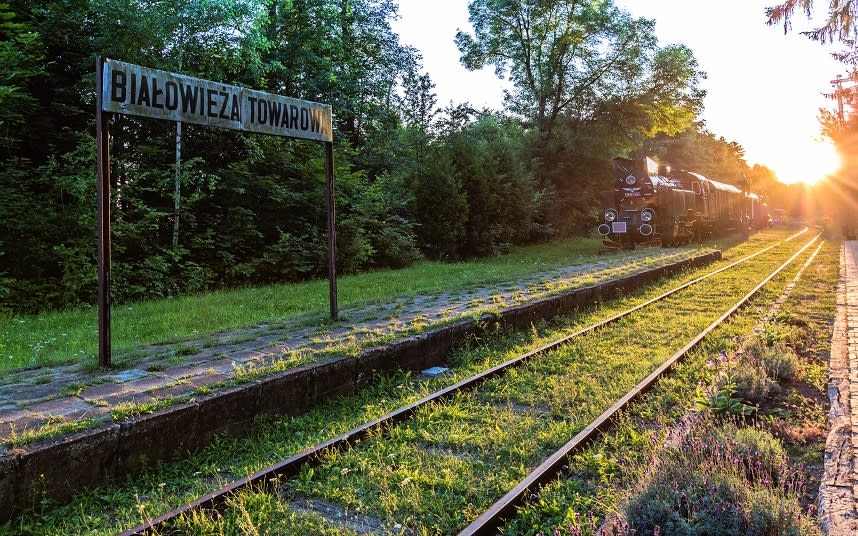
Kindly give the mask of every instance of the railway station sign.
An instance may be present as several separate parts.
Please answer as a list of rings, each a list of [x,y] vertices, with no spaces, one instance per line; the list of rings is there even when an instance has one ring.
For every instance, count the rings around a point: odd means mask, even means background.
[[[103,368],[111,367],[111,267],[112,245],[111,240],[110,119],[113,114],[129,115],[231,129],[241,131],[317,141],[324,144],[327,208],[329,300],[331,320],[337,320],[336,249],[332,110],[330,105],[317,103],[140,66],[98,56],[96,60],[96,164],[98,299],[99,364]]]
[[[102,111],[226,128],[235,130],[327,142],[333,142],[331,105],[297,99],[150,68],[106,58],[102,74]]]

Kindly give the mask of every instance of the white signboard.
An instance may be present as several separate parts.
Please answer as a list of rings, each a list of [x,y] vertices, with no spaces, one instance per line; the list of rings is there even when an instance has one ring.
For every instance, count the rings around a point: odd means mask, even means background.
[[[331,106],[191,77],[108,59],[104,64],[102,87],[102,111],[213,126],[244,131],[329,142],[333,142]]]

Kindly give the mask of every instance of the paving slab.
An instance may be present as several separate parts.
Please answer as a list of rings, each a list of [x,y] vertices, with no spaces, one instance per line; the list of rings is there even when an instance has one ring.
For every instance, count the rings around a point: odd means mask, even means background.
[[[824,458],[824,473],[820,487],[818,506],[818,515],[823,531],[829,536],[858,536],[858,458],[858,383],[858,241],[847,241],[841,246],[840,273],[837,294],[837,308],[832,338],[832,346],[830,359],[828,392],[830,405],[829,418],[830,431],[826,443]]]

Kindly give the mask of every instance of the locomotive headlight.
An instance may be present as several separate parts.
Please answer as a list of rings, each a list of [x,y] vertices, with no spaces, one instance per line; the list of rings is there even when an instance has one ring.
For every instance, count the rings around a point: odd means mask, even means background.
[[[634,185],[636,181],[636,179],[634,175],[628,175],[625,179],[626,184],[629,185]]]
[[[641,212],[640,217],[641,221],[645,222],[646,223],[651,222],[654,218],[654,211],[651,209],[645,209]]]
[[[615,209],[608,209],[604,214],[604,219],[608,222],[614,222],[617,218],[618,215]]]

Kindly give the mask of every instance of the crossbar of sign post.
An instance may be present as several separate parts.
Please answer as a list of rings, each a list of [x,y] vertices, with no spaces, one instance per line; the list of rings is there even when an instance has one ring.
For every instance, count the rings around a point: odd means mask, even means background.
[[[236,130],[328,142],[333,142],[331,105],[302,100],[144,67],[115,60],[105,60],[102,83],[102,111],[226,128]]]

